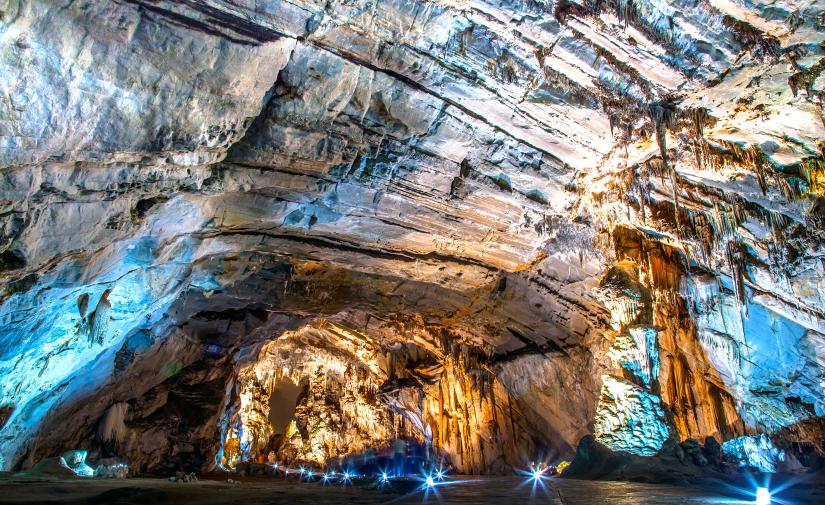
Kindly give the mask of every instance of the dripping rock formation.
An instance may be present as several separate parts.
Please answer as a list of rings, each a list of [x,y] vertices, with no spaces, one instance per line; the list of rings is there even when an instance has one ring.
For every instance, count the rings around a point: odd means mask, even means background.
[[[295,461],[320,466],[365,452],[393,451],[400,442],[437,455],[460,473],[509,473],[540,457],[553,464],[595,446],[648,458],[677,446],[700,462],[721,453],[764,468],[765,451],[805,465],[825,454],[825,75],[825,5],[819,0],[754,1],[704,0],[347,0],[0,0],[0,421],[0,469],[20,471],[69,450],[87,450],[89,461],[118,458],[144,473],[204,472],[246,461]]]

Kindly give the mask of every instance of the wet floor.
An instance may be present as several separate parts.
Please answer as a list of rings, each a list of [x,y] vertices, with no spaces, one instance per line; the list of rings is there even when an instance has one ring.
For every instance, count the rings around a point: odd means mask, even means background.
[[[326,485],[273,478],[251,480],[238,484],[215,481],[201,481],[193,483],[174,483],[158,479],[99,480],[38,480],[7,477],[0,480],[0,504],[35,503],[39,504],[138,505],[160,504],[203,505],[224,504],[257,505],[394,504],[404,505],[435,504],[540,504],[583,505],[708,504],[753,505],[755,488],[738,490],[721,484],[702,488],[617,482],[602,482],[546,479],[541,483],[515,478],[451,478],[428,489],[416,489],[406,494],[368,489],[356,486]],[[800,485],[784,490],[774,503],[783,505],[825,504],[825,489]]]
[[[724,485],[703,488],[618,482],[581,481],[561,479],[546,479],[540,483],[534,481],[509,478],[484,478],[480,479],[464,479],[437,485],[429,491],[425,491],[414,496],[401,497],[392,502],[405,505],[425,503],[474,504],[505,503],[579,505],[603,504],[608,505],[655,504],[741,504],[754,505],[755,489],[739,489]],[[782,503],[789,505],[793,503],[803,504],[812,503],[825,504],[825,491],[818,496],[807,488],[804,493],[788,493]],[[791,494],[795,495],[796,500],[788,501]]]

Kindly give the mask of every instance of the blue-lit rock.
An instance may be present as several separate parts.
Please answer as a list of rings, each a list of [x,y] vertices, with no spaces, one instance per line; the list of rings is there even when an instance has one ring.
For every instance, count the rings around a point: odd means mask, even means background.
[[[76,475],[82,477],[90,477],[94,476],[94,469],[86,463],[87,451],[77,450],[65,452],[60,458],[60,464],[71,470]]]
[[[783,466],[788,467],[788,459],[784,452],[776,448],[768,436],[762,434],[750,436],[745,436],[730,440],[722,444],[723,454],[730,460],[741,466],[753,467],[763,472],[774,473]]]
[[[653,382],[659,378],[659,351],[657,343],[657,332],[654,328],[644,327],[632,327],[624,333],[617,336],[608,354],[619,366],[631,374],[638,382],[641,387],[650,388]]]
[[[594,433],[599,442],[616,451],[624,451],[645,456],[651,456],[657,453],[666,439],[670,436],[670,428],[666,421],[662,403],[659,397],[631,383],[608,375],[604,375],[602,390],[595,416]]]
[[[716,283],[702,284],[690,285],[693,312],[696,318],[698,338],[728,389],[741,403],[740,413],[747,424],[761,430],[774,431],[803,419],[825,414],[825,398],[822,393],[825,379],[821,365],[825,340],[815,319],[801,318],[789,307],[776,304],[765,305],[749,302],[744,306],[738,303],[728,286]],[[747,298],[761,297],[748,289]]]

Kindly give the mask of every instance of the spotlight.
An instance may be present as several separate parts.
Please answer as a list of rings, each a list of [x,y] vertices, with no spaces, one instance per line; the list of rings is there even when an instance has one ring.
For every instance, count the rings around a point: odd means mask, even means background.
[[[322,477],[322,479],[325,483],[326,482],[330,479],[330,475],[328,473],[324,473]]]
[[[345,481],[350,480],[351,476],[351,474],[347,471],[346,471],[342,473],[342,479]]]
[[[445,475],[445,471],[442,469],[438,469],[435,473],[435,479],[440,481],[443,480]]]
[[[299,470],[299,472],[301,476],[305,475],[306,471],[304,467],[300,467]]]
[[[433,487],[435,484],[432,476],[427,476],[425,482],[428,488],[429,487]]]
[[[548,468],[544,463],[531,463],[527,470],[520,472],[524,475],[535,482],[539,482],[543,479],[547,477],[546,473]]]
[[[772,501],[771,494],[767,488],[763,487],[758,487],[756,491],[755,500],[755,505],[770,505]]]
[[[388,475],[386,472],[382,472],[381,477],[381,481],[384,482],[388,482],[389,480]]]

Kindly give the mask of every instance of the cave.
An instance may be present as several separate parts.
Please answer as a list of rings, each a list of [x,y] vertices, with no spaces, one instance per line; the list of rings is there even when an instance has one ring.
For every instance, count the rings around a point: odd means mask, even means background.
[[[825,2],[814,1],[558,0],[0,0],[0,491],[0,503],[421,503],[677,503],[824,503],[825,480]]]

